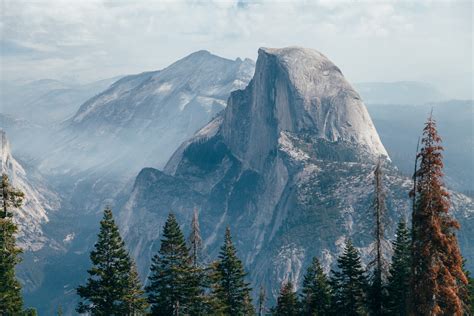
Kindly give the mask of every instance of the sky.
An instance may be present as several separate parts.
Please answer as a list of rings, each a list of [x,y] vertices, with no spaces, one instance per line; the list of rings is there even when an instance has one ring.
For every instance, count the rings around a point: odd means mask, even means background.
[[[25,81],[47,78],[84,83],[111,77],[160,69],[194,51],[205,49],[217,55],[232,59],[239,57],[256,59],[258,47],[280,47],[296,45],[317,49],[335,62],[351,82],[380,81],[423,81],[435,85],[449,96],[459,98],[472,98],[473,84],[473,1],[414,0],[396,1],[319,0],[307,1],[207,1],[183,0],[179,1],[137,0],[55,0],[43,1],[1,0],[0,38],[1,48],[0,80]]]

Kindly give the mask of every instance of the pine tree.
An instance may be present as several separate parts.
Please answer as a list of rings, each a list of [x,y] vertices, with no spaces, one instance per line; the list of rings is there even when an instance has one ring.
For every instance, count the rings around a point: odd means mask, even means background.
[[[133,275],[133,263],[126,249],[117,227],[113,218],[112,210],[109,208],[105,208],[103,218],[100,223],[100,231],[98,235],[98,239],[90,255],[93,266],[88,270],[89,276],[85,285],[77,287],[77,293],[84,300],[78,304],[77,311],[80,313],[90,313],[93,315],[139,315],[144,313],[144,310],[130,308],[129,302],[132,300],[136,301],[140,301],[141,294],[139,282],[137,277]]]
[[[163,229],[163,235],[159,252],[152,258],[151,273],[149,277],[149,284],[146,289],[148,294],[148,300],[151,305],[151,311],[152,315],[181,315],[186,313],[193,293],[193,289],[195,285],[192,281],[192,271],[189,256],[189,251],[183,234],[173,213],[169,215]]]
[[[21,261],[19,256],[22,251],[16,245],[15,235],[17,231],[17,227],[13,220],[13,214],[12,209],[20,207],[23,203],[24,193],[12,187],[6,174],[3,174],[2,177],[0,189],[2,208],[0,212],[0,311],[8,315],[15,315],[21,312],[23,304],[21,293],[21,286],[15,275],[15,266]]]
[[[295,316],[300,315],[299,303],[296,292],[293,289],[293,284],[290,282],[286,282],[281,288],[279,296],[277,300],[277,305],[275,311],[275,316]]]
[[[330,315],[331,309],[331,287],[318,259],[314,257],[311,264],[308,268],[303,280],[302,297],[302,312],[304,315],[311,316],[315,315],[320,316]]]
[[[343,254],[338,258],[337,263],[338,271],[333,271],[333,275],[331,279],[331,283],[334,293],[332,310],[338,315],[357,316],[359,315],[367,315],[366,302],[366,291],[368,284],[361,261],[359,253],[350,240],[347,240]]]
[[[374,194],[373,213],[375,221],[374,229],[373,233],[374,237],[373,247],[371,253],[373,259],[369,262],[368,266],[370,270],[370,282],[368,299],[368,303],[371,315],[378,316],[386,314],[386,307],[387,293],[386,286],[388,271],[388,264],[385,255],[388,248],[388,243],[385,237],[386,208],[385,201],[385,194],[383,185],[382,162],[379,158],[379,160],[374,171]]]
[[[443,169],[441,139],[437,132],[435,121],[430,117],[425,125],[422,141],[422,148],[418,155],[420,166],[415,174],[416,180],[416,203],[414,209],[412,223],[412,290],[413,298],[412,309],[419,315],[463,315],[462,295],[468,281],[462,270],[462,259],[455,233],[459,226],[458,222],[451,217],[449,213],[450,204],[449,195],[442,183]]]
[[[127,307],[127,316],[134,316],[145,315],[148,308],[148,303],[146,298],[144,295],[145,293],[141,284],[135,262],[132,262],[128,280],[128,290],[126,291],[124,300]]]
[[[388,301],[387,306],[389,315],[405,316],[409,315],[408,302],[410,282],[411,258],[411,240],[409,231],[404,220],[401,220],[398,225],[396,233],[396,240],[391,244],[394,251],[392,258],[392,262],[390,267],[388,281]]]
[[[215,271],[213,277],[213,294],[216,304],[222,314],[234,316],[241,315],[253,315],[254,313],[250,295],[251,289],[245,279],[246,275],[242,262],[237,256],[237,252],[232,242],[230,230],[227,226],[224,243],[219,254],[218,260],[215,264]]]
[[[266,293],[265,289],[262,284],[262,286],[260,286],[260,289],[258,299],[258,316],[262,316],[265,315],[265,309],[266,297]]]

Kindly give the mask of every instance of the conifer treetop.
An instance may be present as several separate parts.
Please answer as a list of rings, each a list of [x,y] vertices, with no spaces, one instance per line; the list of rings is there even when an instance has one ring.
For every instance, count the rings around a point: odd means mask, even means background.
[[[413,245],[412,264],[412,274],[413,308],[424,315],[439,314],[460,315],[464,312],[461,299],[467,280],[462,269],[462,258],[455,233],[460,227],[458,222],[449,214],[450,206],[449,193],[443,185],[443,168],[441,138],[438,134],[435,121],[431,115],[427,121],[423,130],[422,147],[417,156],[421,164],[416,172],[415,204],[412,223],[412,240]]]

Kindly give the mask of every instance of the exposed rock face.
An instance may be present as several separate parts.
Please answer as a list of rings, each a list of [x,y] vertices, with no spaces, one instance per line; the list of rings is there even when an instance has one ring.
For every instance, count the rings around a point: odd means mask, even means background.
[[[59,200],[55,193],[49,190],[38,176],[27,172],[15,158],[11,155],[10,145],[4,131],[0,129],[0,166],[1,172],[8,175],[13,186],[25,193],[25,199],[22,207],[14,211],[14,219],[18,225],[19,231],[17,236],[19,246],[28,251],[36,251],[42,248],[48,241],[43,232],[42,225],[48,222],[48,213],[59,208]]]
[[[169,212],[175,212],[187,232],[195,205],[200,211],[201,227],[208,255],[213,259],[217,254],[226,226],[230,226],[240,255],[250,270],[254,287],[264,284],[276,296],[281,281],[289,279],[298,282],[312,257],[318,255],[328,270],[342,248],[345,237],[351,237],[366,257],[371,241],[372,220],[371,211],[374,161],[380,157],[385,159],[385,184],[388,192],[387,201],[391,223],[388,234],[393,234],[393,228],[399,217],[406,216],[410,210],[408,192],[411,186],[410,180],[399,175],[391,163],[368,114],[358,95],[347,82],[338,68],[319,52],[301,48],[291,47],[282,49],[260,49],[254,77],[246,88],[232,93],[225,111],[178,148],[162,172],[151,168],[143,169],[136,179],[133,191],[122,209],[119,220],[129,246],[137,259],[142,275],[146,275],[151,257],[158,248],[161,228]],[[472,200],[464,196],[454,195],[456,214],[468,228],[472,226],[474,209]],[[465,247],[471,243],[464,240]]]
[[[260,169],[269,152],[276,147],[280,132],[299,133],[309,132],[317,138],[328,142],[346,142],[356,146],[372,156],[387,155],[374,127],[368,113],[359,96],[345,79],[338,67],[317,51],[292,47],[283,49],[260,49],[255,75],[252,81],[244,91],[233,93],[229,101],[229,108],[226,112],[222,130],[223,138],[230,149],[240,160],[250,163],[253,168]]]

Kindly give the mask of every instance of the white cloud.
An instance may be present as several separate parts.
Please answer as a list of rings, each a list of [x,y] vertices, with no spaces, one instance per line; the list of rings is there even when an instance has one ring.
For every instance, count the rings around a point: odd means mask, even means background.
[[[3,0],[0,26],[1,40],[10,44],[2,47],[2,79],[29,79],[47,77],[57,78],[75,76],[82,80],[92,80],[122,74],[158,69],[195,50],[206,49],[228,58],[245,57],[256,58],[257,47],[297,45],[316,48],[334,60],[352,80],[413,80],[436,76],[449,72],[454,75],[472,71],[472,3],[455,1],[398,1],[394,0],[364,1],[333,0],[303,1],[185,1],[138,0],[106,1],[96,0],[74,1],[63,0],[39,1]]]

